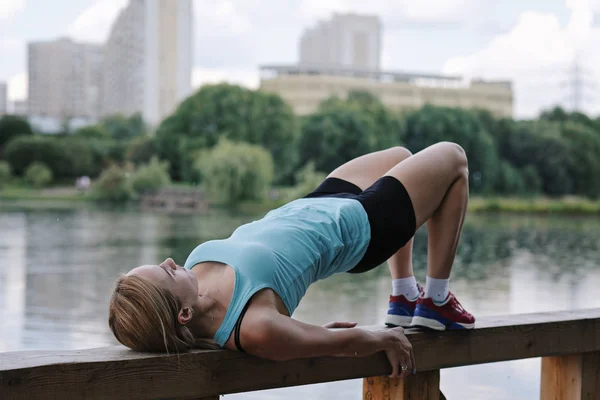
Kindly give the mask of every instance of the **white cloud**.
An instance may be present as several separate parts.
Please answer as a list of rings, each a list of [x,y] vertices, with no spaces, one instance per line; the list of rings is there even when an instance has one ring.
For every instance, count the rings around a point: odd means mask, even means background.
[[[127,4],[128,0],[97,0],[94,4],[81,13],[68,28],[68,35],[79,41],[98,42],[103,42],[107,37],[111,27],[118,14]]]
[[[22,72],[16,75],[15,75],[9,79],[8,84],[8,97],[9,101],[22,100],[27,99],[28,83],[28,78],[26,72]]]
[[[196,89],[205,84],[212,84],[226,82],[226,83],[235,84],[249,88],[254,89],[258,88],[259,84],[259,74],[256,68],[240,69],[214,68],[194,68],[192,74],[192,87]]]
[[[213,0],[209,1],[194,1],[194,8],[195,20],[198,21],[196,28],[197,33],[199,33],[203,36],[239,35],[248,32],[252,27],[248,16],[241,12],[233,2],[229,0]]]
[[[25,0],[0,0],[0,20],[10,18],[25,7]]]
[[[600,39],[600,30],[592,27],[594,5],[588,0],[567,0],[566,5],[572,10],[567,26],[562,26],[555,15],[532,12],[525,12],[521,14],[517,23],[510,32],[496,36],[486,47],[472,54],[449,59],[442,70],[446,73],[491,78],[511,79],[514,83],[517,117],[533,117],[542,109],[558,104],[569,106],[568,80],[572,79],[570,69],[576,58],[587,68],[594,66],[595,70],[589,70],[586,78],[593,79],[593,74],[600,72],[600,54],[595,50]],[[598,113],[599,109],[588,104],[583,110],[592,113]]]

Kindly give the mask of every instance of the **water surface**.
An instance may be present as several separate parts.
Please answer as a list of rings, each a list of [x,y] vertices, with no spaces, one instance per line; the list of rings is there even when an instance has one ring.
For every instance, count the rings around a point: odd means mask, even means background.
[[[190,250],[203,241],[228,236],[239,224],[256,219],[257,215],[239,215],[222,211],[213,211],[198,215],[99,209],[82,207],[69,210],[34,209],[22,210],[13,207],[0,209],[0,351],[43,349],[79,349],[115,344],[107,325],[107,300],[116,276],[138,265],[158,262],[171,255],[181,265]],[[477,316],[600,307],[597,289],[600,285],[600,219],[591,217],[528,217],[498,215],[468,217],[450,286],[466,308]],[[364,325],[381,324],[384,320],[390,288],[390,278],[386,266],[360,276],[343,274],[312,285],[293,317],[310,323],[321,324],[335,320],[354,321]],[[539,397],[540,359],[534,359],[442,370],[441,387],[449,399],[530,399]],[[339,382],[227,396],[233,399],[298,399],[314,398],[361,399],[361,381],[357,380]],[[420,230],[415,241],[415,268],[417,277],[423,282],[426,266],[426,231]]]

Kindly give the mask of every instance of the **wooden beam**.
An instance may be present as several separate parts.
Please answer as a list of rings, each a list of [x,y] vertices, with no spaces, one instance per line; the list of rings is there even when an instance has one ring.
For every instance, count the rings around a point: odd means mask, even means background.
[[[440,400],[440,392],[439,388],[440,376],[439,370],[423,372],[416,375],[410,375],[405,380],[395,379],[391,379],[387,376],[371,377],[363,379],[363,400]]]
[[[383,352],[362,358],[346,358],[326,357],[277,362],[260,359],[237,352],[223,350],[195,351],[178,355],[136,353],[119,346],[73,351],[35,351],[0,353],[0,398],[21,399],[52,398],[109,398],[113,400],[133,398],[147,399],[160,398],[199,398],[232,393],[358,378],[389,375],[391,369]],[[571,312],[549,313],[486,318],[480,318],[474,331],[430,332],[406,331],[413,345],[418,373],[450,367],[527,358],[574,354],[600,351],[600,309]]]
[[[543,357],[542,361],[541,384],[540,400],[593,400],[600,399],[600,352],[588,353],[564,356]]]

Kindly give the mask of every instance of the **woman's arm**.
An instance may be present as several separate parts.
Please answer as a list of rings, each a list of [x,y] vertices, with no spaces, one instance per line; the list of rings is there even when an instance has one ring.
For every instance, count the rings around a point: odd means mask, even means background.
[[[385,351],[393,370],[390,377],[406,376],[415,369],[414,357],[412,347],[401,328],[384,329],[379,331],[367,331],[359,328],[341,329],[329,329],[300,322],[286,316],[277,313],[269,313],[258,318],[254,318],[244,321],[242,333],[241,343],[247,352],[262,358],[280,361],[293,359],[326,356],[357,357],[370,355],[379,351]],[[402,365],[407,368],[402,371]]]

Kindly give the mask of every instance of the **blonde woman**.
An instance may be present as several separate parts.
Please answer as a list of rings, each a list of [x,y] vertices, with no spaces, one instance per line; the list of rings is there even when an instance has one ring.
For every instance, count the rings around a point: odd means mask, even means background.
[[[159,265],[145,265],[134,269],[118,280],[109,307],[109,326],[118,340],[126,346],[139,351],[184,351],[193,347],[223,347],[274,360],[322,356],[358,357],[384,350],[392,367],[392,377],[404,377],[416,367],[411,345],[403,333],[403,327],[417,326],[440,330],[473,328],[475,320],[449,291],[448,282],[468,203],[468,167],[465,153],[459,145],[447,141],[430,146],[413,156],[406,148],[397,147],[361,156],[339,167],[312,193],[272,211],[259,220],[239,227],[228,239],[204,242],[191,252],[183,268],[169,258]],[[323,327],[302,323],[290,317],[311,283],[340,272],[359,273],[373,269],[387,260],[392,276],[392,293],[386,323],[393,328],[373,332],[356,328],[354,323],[336,322]],[[428,231],[428,271],[424,290],[417,283],[412,272],[412,236],[426,222]]]

